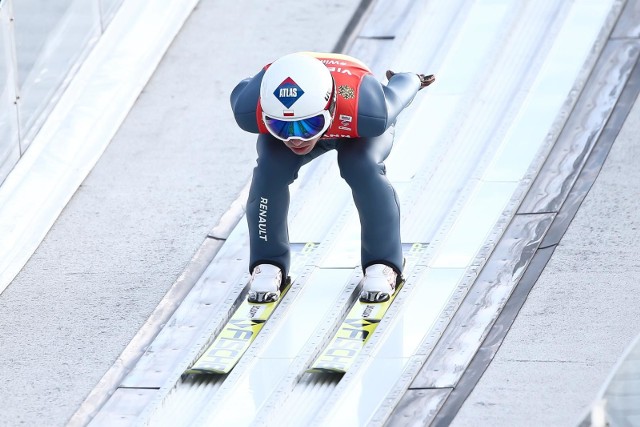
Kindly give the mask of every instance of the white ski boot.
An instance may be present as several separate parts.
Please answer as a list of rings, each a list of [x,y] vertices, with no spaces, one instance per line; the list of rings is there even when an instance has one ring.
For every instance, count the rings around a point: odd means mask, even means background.
[[[395,292],[397,281],[397,274],[394,269],[389,266],[382,264],[375,264],[366,268],[360,295],[360,301],[374,303],[387,301]]]
[[[277,301],[280,296],[280,288],[282,284],[282,271],[279,267],[269,264],[260,264],[253,269],[248,296],[248,301],[255,303],[265,303]]]

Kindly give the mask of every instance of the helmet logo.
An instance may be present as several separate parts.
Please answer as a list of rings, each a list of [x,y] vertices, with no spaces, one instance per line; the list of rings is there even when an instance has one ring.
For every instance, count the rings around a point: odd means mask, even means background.
[[[291,77],[287,77],[276,89],[273,93],[280,102],[288,109],[305,93],[295,82]]]

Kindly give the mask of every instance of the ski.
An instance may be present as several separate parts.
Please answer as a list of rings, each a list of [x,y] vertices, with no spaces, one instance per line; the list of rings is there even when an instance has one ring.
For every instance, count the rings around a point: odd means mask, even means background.
[[[377,303],[370,303],[357,300],[328,344],[306,372],[314,373],[327,373],[344,374],[351,366],[360,352],[374,332],[396,297],[405,282],[403,280],[398,286],[392,297],[388,301]]]
[[[293,284],[291,277],[295,277],[308,261],[314,257],[319,244],[315,242],[307,242],[305,243],[291,243],[292,262],[290,274],[281,292],[280,298],[276,302],[264,303],[251,303],[245,299],[224,326],[213,342],[193,364],[183,374],[206,374],[223,375],[229,373],[235,366],[255,339]]]
[[[257,336],[291,286],[291,280],[288,280],[281,292],[280,298],[276,301],[267,303],[251,303],[245,299],[226,324],[210,346],[204,352],[190,368],[186,370],[184,374],[216,374],[221,375],[229,373],[235,366]]]

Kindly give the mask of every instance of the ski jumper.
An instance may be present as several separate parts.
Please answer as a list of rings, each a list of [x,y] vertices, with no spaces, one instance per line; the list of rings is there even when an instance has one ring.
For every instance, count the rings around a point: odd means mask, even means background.
[[[288,228],[289,186],[296,178],[301,167],[327,151],[335,149],[341,176],[350,186],[361,223],[361,263],[363,270],[374,264],[390,265],[398,274],[402,273],[403,258],[400,233],[400,209],[396,192],[387,178],[384,161],[388,156],[393,144],[395,122],[401,111],[408,106],[420,88],[420,79],[414,73],[399,73],[394,75],[386,86],[380,83],[363,63],[346,55],[326,53],[309,53],[323,62],[329,70],[335,82],[337,92],[336,109],[332,124],[310,153],[298,156],[280,140],[268,133],[262,120],[260,101],[260,85],[267,66],[255,76],[241,81],[231,93],[231,106],[237,123],[245,131],[259,134],[257,141],[258,156],[246,208],[250,239],[250,272],[258,264],[272,264],[282,268],[285,278],[289,271],[290,259]]]

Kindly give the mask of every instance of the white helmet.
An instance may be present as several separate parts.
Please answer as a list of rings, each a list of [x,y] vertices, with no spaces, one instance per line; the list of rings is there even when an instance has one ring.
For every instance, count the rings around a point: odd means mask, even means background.
[[[317,115],[328,109],[335,100],[331,100],[334,89],[334,83],[330,71],[321,61],[309,54],[300,52],[287,55],[280,58],[273,62],[264,73],[260,89],[261,105],[265,115],[272,118],[287,121],[299,120]]]

